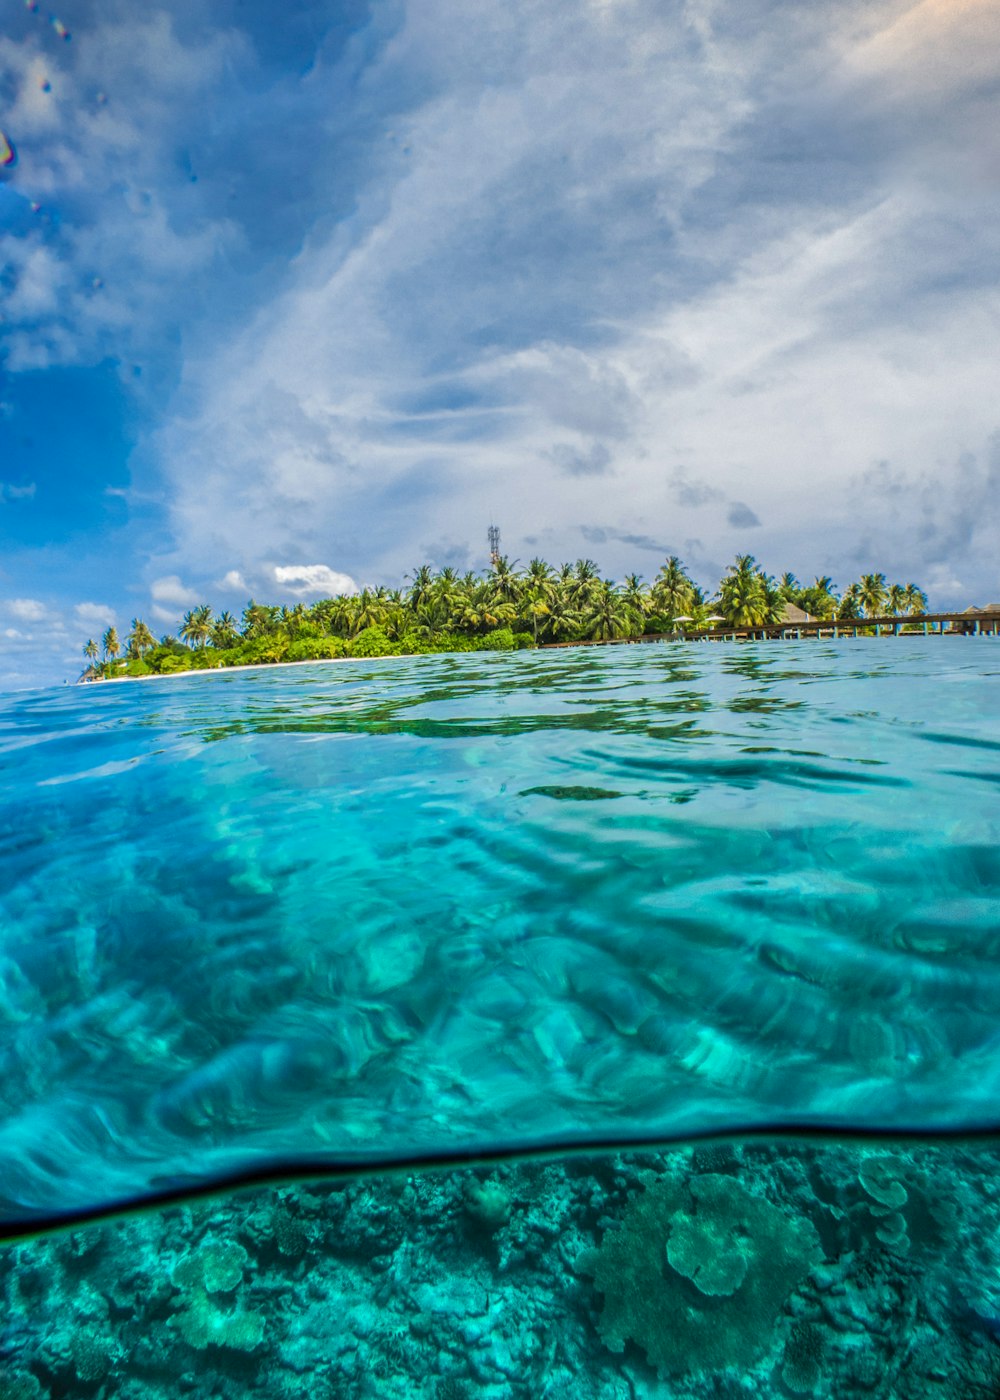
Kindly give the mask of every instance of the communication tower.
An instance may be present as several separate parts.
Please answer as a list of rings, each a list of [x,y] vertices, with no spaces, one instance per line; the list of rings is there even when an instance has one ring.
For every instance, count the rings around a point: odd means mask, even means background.
[[[488,529],[488,538],[490,554],[490,566],[495,569],[500,559],[500,532],[499,527],[491,523]]]

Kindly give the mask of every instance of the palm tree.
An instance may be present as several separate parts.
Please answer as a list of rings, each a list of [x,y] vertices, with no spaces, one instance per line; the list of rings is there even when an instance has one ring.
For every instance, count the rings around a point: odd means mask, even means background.
[[[555,588],[555,581],[553,571],[550,565],[539,557],[535,557],[529,563],[525,572],[525,582],[529,589],[537,596],[543,598],[551,597]]]
[[[839,620],[857,620],[862,614],[861,592],[860,585],[856,582],[849,585],[841,599],[837,614]]]
[[[859,588],[859,601],[866,617],[878,616],[884,614],[887,593],[884,573],[870,573],[861,577]]]
[[[758,567],[753,555],[739,555],[720,584],[719,595],[720,609],[730,624],[741,626],[760,626],[770,621],[774,610],[774,602],[767,578]]]
[[[441,598],[429,597],[413,611],[413,630],[417,635],[432,638],[437,634],[447,631],[449,616],[448,606]],[[472,626],[479,626],[478,621],[469,620]]]
[[[244,609],[242,617],[242,635],[247,640],[253,640],[272,634],[277,626],[278,611],[276,607],[265,605],[258,605],[252,598]]]
[[[133,658],[140,658],[156,645],[155,639],[150,629],[141,619],[136,618],[131,621],[131,630],[126,639],[126,644],[129,656]]]
[[[540,598],[536,596],[527,606],[526,611],[532,622],[535,646],[538,644],[538,628],[539,618],[548,616],[550,612],[550,606]]]
[[[221,613],[214,621],[211,631],[211,642],[214,647],[223,650],[236,645],[239,640],[239,633],[236,620],[227,609]]]
[[[904,610],[906,598],[905,587],[897,582],[888,588],[886,604],[889,614],[898,615]]]
[[[424,602],[431,589],[433,582],[433,573],[431,567],[425,564],[418,567],[411,577],[412,583],[409,592],[408,599],[411,607],[416,609]]]
[[[652,586],[652,599],[656,610],[671,619],[691,611],[693,604],[693,585],[678,557],[671,555],[662,565]]]
[[[593,640],[605,640],[629,635],[633,628],[634,616],[626,600],[612,580],[600,580],[592,592],[590,604],[583,617],[584,636]]]
[[[799,594],[803,588],[793,573],[785,572],[782,576],[778,589],[783,601],[797,602]]]
[[[83,653],[89,664],[88,671],[93,671],[96,667],[100,654],[97,642],[89,638],[83,648]]]
[[[113,625],[107,629],[102,638],[102,647],[105,659],[113,659],[117,658],[121,650],[120,643],[117,631]]]
[[[573,603],[579,607],[585,607],[597,594],[601,581],[598,565],[592,559],[582,558],[577,560],[573,566],[569,583],[569,595]]]
[[[549,611],[544,630],[552,640],[566,640],[577,635],[581,626],[581,615],[571,602],[567,594],[559,590],[549,605]]]
[[[644,619],[649,610],[650,596],[642,587],[641,576],[632,573],[625,576],[623,591],[623,596],[626,602],[638,619]]]
[[[490,571],[489,581],[491,586],[492,596],[495,600],[516,603],[520,590],[520,579],[515,567],[517,561],[511,562],[507,556],[500,556],[493,565]]]
[[[377,590],[363,588],[355,603],[354,614],[352,622],[352,636],[368,627],[380,625],[386,615],[386,607]]]
[[[927,594],[915,584],[911,582],[906,584],[904,590],[904,604],[907,612],[911,614],[926,613],[928,606]]]
[[[394,603],[390,600],[385,605],[381,624],[388,637],[393,641],[398,641],[411,629],[410,625],[411,621],[409,610],[398,603]]]
[[[212,628],[212,612],[210,606],[205,604],[189,611],[185,614],[180,632],[181,637],[193,645],[204,648],[207,644]]]

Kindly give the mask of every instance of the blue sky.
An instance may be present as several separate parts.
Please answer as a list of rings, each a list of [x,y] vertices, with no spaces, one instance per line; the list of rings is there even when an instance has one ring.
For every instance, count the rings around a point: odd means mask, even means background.
[[[709,587],[738,550],[753,552],[769,570],[829,574],[842,586],[871,567],[923,584],[940,607],[999,599],[1000,423],[996,345],[1000,344],[1000,10],[992,0],[516,0],[222,1],[0,3],[0,126],[19,155],[0,182],[0,686],[75,678],[85,638],[141,615],[161,633],[199,600],[238,612],[248,598],[307,601],[345,585],[398,581],[420,561],[481,569],[491,514],[512,557],[596,558],[607,575],[655,574],[665,552],[677,552]]]

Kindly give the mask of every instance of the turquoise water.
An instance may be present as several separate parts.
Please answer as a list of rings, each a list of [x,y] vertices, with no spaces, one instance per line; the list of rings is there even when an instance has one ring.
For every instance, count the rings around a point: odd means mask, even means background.
[[[232,1172],[303,1160],[369,1164],[417,1154],[639,1139],[786,1124],[918,1129],[993,1125],[1000,1116],[1000,701],[1000,650],[991,639],[917,638],[791,644],[664,646],[355,662],[66,689],[6,699],[0,712],[0,873],[4,914],[0,951],[2,1214],[9,1219],[96,1206]]]
[[[714,1400],[763,1395],[988,1400],[1000,1393],[1000,1137],[941,1140],[936,1131],[996,1128],[1000,1061],[999,647],[992,639],[888,639],[826,643],[654,647],[350,663],[179,678],[8,697],[0,709],[0,1221],[8,1234],[72,1218],[78,1228],[0,1246],[0,1398],[344,1397],[348,1400]],[[196,1199],[190,1193],[229,1174],[271,1172],[277,1185]],[[86,1211],[145,1201],[137,1215],[82,1225]],[[436,1170],[413,1165],[422,1154],[451,1160]],[[349,1180],[320,1179],[319,1169],[347,1167]],[[151,1208],[173,1190],[187,1203]]]

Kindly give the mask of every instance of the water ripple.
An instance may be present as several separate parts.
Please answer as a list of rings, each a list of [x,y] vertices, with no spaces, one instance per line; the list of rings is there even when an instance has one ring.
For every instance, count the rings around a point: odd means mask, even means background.
[[[995,1123],[1000,1076],[1000,824],[992,765],[999,708],[990,644],[939,646],[898,638],[829,644],[635,648],[505,656],[432,657],[188,677],[7,698],[0,706],[0,1213],[8,1218],[87,1207],[278,1161],[375,1162],[435,1153],[810,1122],[838,1127],[951,1129]]]

